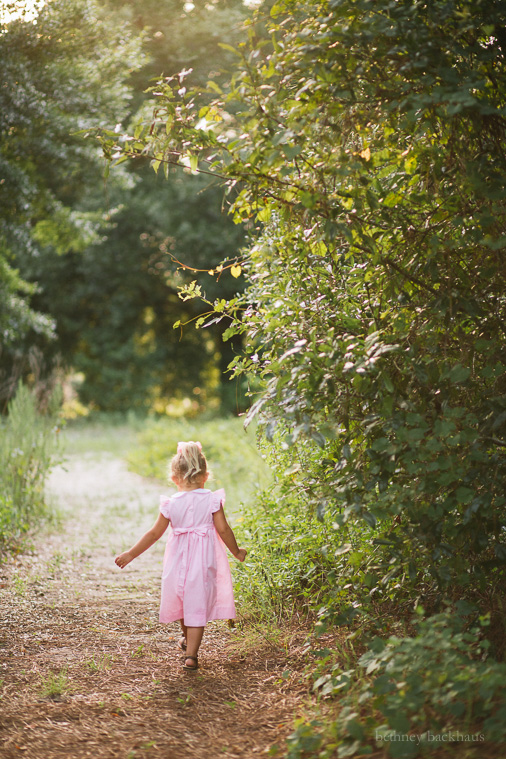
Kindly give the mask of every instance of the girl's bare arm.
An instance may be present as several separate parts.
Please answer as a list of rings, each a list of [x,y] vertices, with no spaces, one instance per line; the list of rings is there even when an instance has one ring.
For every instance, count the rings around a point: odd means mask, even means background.
[[[243,562],[247,554],[246,550],[238,546],[235,536],[226,519],[223,508],[222,506],[219,511],[213,513],[213,519],[216,530],[227,547],[231,552],[239,561]]]
[[[152,546],[163,534],[167,528],[170,520],[165,517],[160,513],[155,523],[140,539],[132,548],[116,557],[115,562],[122,569],[135,558]]]

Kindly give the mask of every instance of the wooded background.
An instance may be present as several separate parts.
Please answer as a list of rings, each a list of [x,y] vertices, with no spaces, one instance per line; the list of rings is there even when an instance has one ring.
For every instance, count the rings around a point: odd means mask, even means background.
[[[236,405],[237,387],[232,388],[224,372],[235,351],[232,343],[222,343],[219,324],[199,334],[190,328],[182,334],[172,328],[178,318],[190,319],[204,310],[195,302],[184,304],[177,296],[177,286],[191,278],[202,282],[209,297],[228,297],[242,285],[226,271],[218,279],[206,271],[238,255],[245,234],[228,216],[222,190],[212,177],[194,177],[175,167],[168,181],[156,175],[143,157],[104,178],[105,161],[96,142],[82,138],[86,129],[141,123],[150,99],[147,91],[153,78],[191,68],[194,84],[204,85],[210,73],[218,77],[232,55],[218,45],[238,39],[245,10],[241,2],[196,3],[188,13],[184,2],[94,2],[57,0],[43,7],[35,23],[20,18],[8,24],[0,36],[2,87],[0,91],[0,272],[1,304],[0,403],[5,407],[20,377],[26,377],[43,354],[44,373],[52,372],[55,360],[81,377],[78,394],[83,405],[105,411],[163,411],[170,401],[187,397],[200,409],[210,404],[227,409]],[[204,271],[187,274],[175,260]]]

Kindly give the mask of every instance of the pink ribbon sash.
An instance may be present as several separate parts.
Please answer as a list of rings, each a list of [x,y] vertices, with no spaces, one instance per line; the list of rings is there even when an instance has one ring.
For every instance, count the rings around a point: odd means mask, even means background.
[[[184,542],[183,549],[182,560],[178,576],[177,592],[180,596],[183,592],[188,565],[188,556],[190,537],[192,535],[199,537],[204,537],[214,528],[214,524],[207,524],[190,527],[173,528],[173,533],[176,538],[187,534],[188,538]]]

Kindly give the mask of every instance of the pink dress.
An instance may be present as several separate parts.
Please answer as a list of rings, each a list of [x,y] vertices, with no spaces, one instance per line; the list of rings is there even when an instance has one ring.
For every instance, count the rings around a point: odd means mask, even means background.
[[[235,608],[230,570],[225,547],[214,526],[212,514],[220,509],[225,500],[225,491],[221,489],[215,492],[201,488],[189,491],[180,491],[171,497],[161,496],[160,512],[170,520],[171,528],[166,546],[163,565],[160,613],[160,622],[168,623],[183,619],[186,626],[203,627],[209,620],[235,618]]]

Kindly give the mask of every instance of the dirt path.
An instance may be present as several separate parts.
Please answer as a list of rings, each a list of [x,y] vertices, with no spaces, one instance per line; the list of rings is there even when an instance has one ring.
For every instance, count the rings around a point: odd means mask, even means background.
[[[121,460],[110,457],[70,457],[50,478],[49,490],[62,512],[63,527],[52,534],[38,534],[30,551],[10,560],[0,570],[1,614],[0,641],[0,756],[4,759],[23,757],[39,759],[84,757],[134,759],[202,759],[275,756],[277,743],[280,755],[305,691],[300,674],[303,636],[293,638],[289,651],[268,642],[247,646],[242,634],[233,635],[225,622],[208,624],[201,652],[201,667],[197,673],[183,672],[177,647],[178,625],[160,625],[157,620],[163,540],[121,572],[112,559],[155,520],[161,489],[126,470]]]

